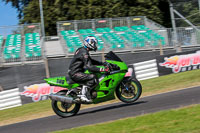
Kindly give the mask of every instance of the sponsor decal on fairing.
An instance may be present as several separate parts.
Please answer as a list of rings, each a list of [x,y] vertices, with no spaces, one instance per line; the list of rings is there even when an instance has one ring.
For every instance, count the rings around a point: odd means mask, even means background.
[[[200,69],[200,51],[195,52],[197,53],[182,55],[177,55],[169,57],[165,57],[164,60],[166,60],[162,63],[159,63],[159,65],[167,68],[171,68],[174,73],[176,73],[186,71],[197,69]]]
[[[128,68],[128,72],[126,73],[125,77],[131,77],[133,72],[133,68]]]

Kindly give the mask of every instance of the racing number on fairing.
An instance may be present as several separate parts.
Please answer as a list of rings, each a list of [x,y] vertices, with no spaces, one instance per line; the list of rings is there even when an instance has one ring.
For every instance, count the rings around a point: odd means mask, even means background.
[[[62,84],[64,84],[65,81],[60,79],[57,79],[57,83]]]

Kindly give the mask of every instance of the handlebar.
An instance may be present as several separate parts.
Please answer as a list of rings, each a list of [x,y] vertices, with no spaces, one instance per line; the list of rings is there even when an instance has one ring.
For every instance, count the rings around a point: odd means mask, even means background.
[[[120,70],[120,66],[119,68],[117,65],[106,62],[105,64],[107,64],[105,66],[109,67],[110,71],[119,70]]]

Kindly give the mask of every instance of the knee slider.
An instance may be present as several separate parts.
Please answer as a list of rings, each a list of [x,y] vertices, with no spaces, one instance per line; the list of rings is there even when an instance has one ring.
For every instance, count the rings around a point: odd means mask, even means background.
[[[93,79],[87,82],[88,86],[92,87],[93,86],[96,84],[95,81],[95,79]]]
[[[90,74],[89,77],[91,79],[93,79],[97,77],[93,74]]]

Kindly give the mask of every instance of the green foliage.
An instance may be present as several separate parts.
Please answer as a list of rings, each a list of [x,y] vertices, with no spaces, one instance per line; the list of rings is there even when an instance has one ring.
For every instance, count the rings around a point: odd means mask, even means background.
[[[51,104],[50,100],[43,100],[45,101],[41,101],[36,103],[32,103],[26,104],[22,106],[17,107],[4,110],[1,110],[0,113],[0,117],[1,121],[7,120],[9,119],[22,118],[22,120],[24,116],[30,116],[34,114],[38,114],[42,112],[43,112],[43,113],[48,111],[51,110]],[[16,113],[13,113],[14,112]]]
[[[141,81],[141,83],[144,89],[143,88],[143,92],[149,92],[150,89],[153,92],[160,91],[158,90],[163,90],[169,88],[173,90],[179,88],[186,88],[191,86],[195,86],[199,84],[200,84],[200,81],[198,73],[200,74],[200,70],[198,69],[199,70],[195,70],[183,72],[175,74],[165,75],[167,76],[162,76],[158,78],[155,78]]]
[[[174,3],[174,8],[186,18],[193,24],[197,26],[200,26],[200,15],[198,3],[198,0],[189,0],[191,1],[181,2]],[[190,25],[186,23],[183,19],[179,19],[177,21],[176,19],[176,24],[179,28],[180,27],[190,26]],[[175,16],[176,18],[180,18],[179,16]]]
[[[91,133],[121,133],[199,133],[200,129],[199,125],[200,123],[199,119],[200,117],[199,113],[200,109],[200,105],[195,105],[185,108],[172,110],[168,111],[162,111],[157,113],[149,114],[141,116],[118,120],[111,122],[82,127],[70,129],[68,130],[58,131],[55,133],[86,133],[84,132]]]
[[[164,17],[168,11],[168,7],[165,0],[43,0],[44,19],[46,35],[53,35],[57,34],[56,29],[56,21],[77,20],[84,19],[103,18],[114,17],[135,16],[146,16],[151,19],[159,23],[164,25],[168,25],[171,19]],[[39,0],[1,0],[7,2],[11,2],[13,6],[18,9],[19,13],[19,18],[21,19],[20,23],[36,23],[40,22]]]
[[[166,92],[172,90],[180,89],[189,87],[194,86],[200,85],[199,74],[200,76],[200,70],[193,70],[191,71],[183,72],[175,74],[168,75],[142,81],[141,82],[143,89],[143,94],[141,95],[151,94],[155,94],[159,92]],[[14,108],[3,110],[0,111],[0,118],[1,122],[0,123],[10,119],[11,121],[16,118],[23,119],[25,119],[28,115],[29,117],[37,114],[39,114],[38,113],[43,115],[44,117],[46,113],[52,110],[51,108],[50,101],[51,100],[44,100],[46,101],[41,101],[36,103],[26,104],[22,106]],[[87,107],[90,107],[90,105],[87,105]],[[16,113],[11,113],[14,112]]]

